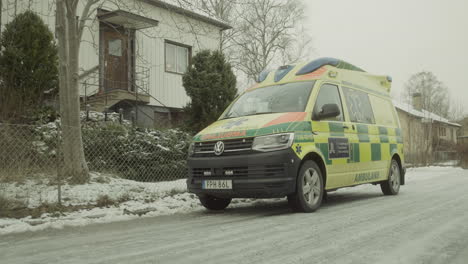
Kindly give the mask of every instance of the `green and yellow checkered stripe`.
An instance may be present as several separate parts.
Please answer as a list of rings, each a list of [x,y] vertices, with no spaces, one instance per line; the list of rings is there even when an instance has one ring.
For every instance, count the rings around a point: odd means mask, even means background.
[[[309,152],[317,152],[321,153],[327,165],[376,161],[385,161],[390,160],[393,154],[398,153],[403,159],[403,143],[401,129],[374,125],[358,124],[354,124],[354,130],[352,128],[353,124],[349,123],[333,122],[312,122],[312,129],[315,133],[310,134],[305,133],[297,134],[293,148],[301,159]],[[350,157],[346,159],[329,159],[329,155],[328,137],[345,137],[349,139],[350,147]],[[347,125],[350,129],[344,130]]]

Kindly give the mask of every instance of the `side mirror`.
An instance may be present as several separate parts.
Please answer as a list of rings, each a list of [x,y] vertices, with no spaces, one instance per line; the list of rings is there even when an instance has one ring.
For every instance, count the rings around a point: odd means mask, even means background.
[[[341,113],[339,108],[337,104],[324,104],[319,112],[314,113],[314,120],[319,120],[331,118],[339,116]]]

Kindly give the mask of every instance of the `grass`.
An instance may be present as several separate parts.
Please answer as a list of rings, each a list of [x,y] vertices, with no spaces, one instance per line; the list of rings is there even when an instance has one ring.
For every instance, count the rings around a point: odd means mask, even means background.
[[[113,206],[117,204],[117,201],[113,199],[107,195],[101,195],[97,198],[96,202],[96,206],[101,208],[104,207],[109,207]]]
[[[48,213],[55,217],[61,216],[64,212],[71,212],[80,210],[85,209],[89,209],[94,206],[88,205],[62,206],[57,203],[49,203],[43,202],[39,207],[33,208],[28,208],[24,202],[20,200],[14,199],[10,199],[0,196],[0,217],[10,218],[14,218],[18,219],[30,216],[34,219],[42,216],[43,214]]]
[[[23,201],[14,199],[9,199],[3,196],[0,196],[0,217],[4,217],[10,212],[20,210],[27,208],[26,204]]]
[[[131,196],[127,193],[124,194],[117,199],[118,204],[119,203],[123,203],[131,200]]]

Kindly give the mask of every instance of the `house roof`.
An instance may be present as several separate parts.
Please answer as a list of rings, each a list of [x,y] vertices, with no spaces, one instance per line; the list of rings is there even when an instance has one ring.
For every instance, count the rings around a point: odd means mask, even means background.
[[[427,120],[431,120],[450,125],[454,126],[461,127],[461,125],[457,123],[450,122],[449,120],[438,115],[434,113],[424,110],[420,111],[414,108],[412,105],[405,103],[400,102],[393,100],[393,103],[396,108],[401,110],[411,115]]]
[[[109,11],[98,13],[99,21],[106,22],[124,26],[125,28],[138,29],[136,30],[157,26],[159,21],[145,17],[121,10],[116,10],[114,11]]]
[[[140,0],[142,1],[155,6],[169,10],[182,15],[186,16],[217,26],[224,30],[230,29],[232,28],[229,24],[222,20],[215,18],[208,13],[197,6],[193,4],[193,2],[185,0]]]

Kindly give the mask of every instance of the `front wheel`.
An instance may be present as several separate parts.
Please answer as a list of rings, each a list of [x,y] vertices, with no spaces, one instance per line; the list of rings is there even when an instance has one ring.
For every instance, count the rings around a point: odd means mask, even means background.
[[[398,194],[400,187],[400,183],[401,177],[400,168],[396,160],[393,159],[391,162],[388,180],[385,181],[381,183],[381,188],[384,195],[394,195]]]
[[[228,198],[220,198],[208,195],[202,195],[204,196],[199,196],[199,199],[202,205],[206,208],[210,210],[215,210],[217,211],[225,209],[230,203],[232,199]]]
[[[297,183],[296,192],[292,195],[288,196],[288,201],[291,207],[296,210],[302,212],[312,212],[318,209],[321,205],[324,194],[324,186],[322,174],[320,169],[314,161],[308,160],[302,165],[297,178]]]

